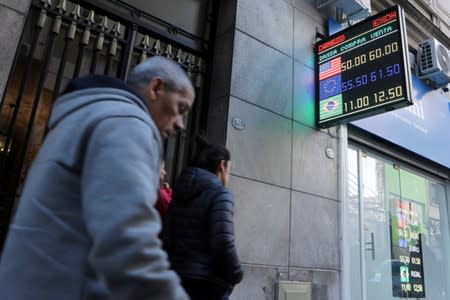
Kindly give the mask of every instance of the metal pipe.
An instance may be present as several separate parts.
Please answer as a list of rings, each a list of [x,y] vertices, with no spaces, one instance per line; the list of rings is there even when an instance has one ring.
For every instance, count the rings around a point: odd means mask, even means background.
[[[131,62],[133,57],[133,53],[135,41],[137,33],[137,25],[134,24],[133,23],[129,29],[127,36],[127,41],[125,51],[121,54],[123,55],[122,59],[122,63],[120,67],[120,72],[119,77],[124,80],[126,80],[128,73],[129,67],[131,66]]]
[[[99,50],[97,49],[94,50],[94,51],[92,60],[90,68],[89,74],[95,74],[95,72],[97,64],[97,59]]]
[[[24,74],[19,88],[19,92],[16,98],[14,111],[12,114],[6,133],[6,137],[5,144],[9,145],[11,141],[12,134],[16,121],[19,110],[23,97],[26,83],[27,83],[31,68],[34,52],[36,48],[38,39],[47,19],[46,10],[42,9],[38,20],[36,24],[36,30],[33,35],[31,45],[32,45],[26,60]],[[6,156],[5,152],[0,155],[0,172],[2,173],[6,171]]]
[[[76,24],[77,23],[73,22],[70,26],[66,36],[63,50],[60,64],[57,75],[56,81],[53,92],[54,91],[52,100],[52,104],[54,102],[59,93],[60,88],[64,74],[64,71],[67,60],[67,56],[68,50],[71,45],[73,42],[75,36],[76,28]]]
[[[93,25],[94,21],[94,14],[95,14],[93,10],[91,10],[86,18],[87,24],[83,32],[82,38],[80,42],[80,46],[74,71],[73,75],[73,79],[79,76],[85,50],[89,42],[90,36],[91,34],[90,29],[92,23]]]
[[[206,63],[206,74],[212,74],[213,62],[214,51],[216,50],[216,39],[217,33],[218,23],[220,12],[220,6],[223,1],[210,1],[212,18],[211,16],[211,23],[208,35],[208,50],[205,57]],[[199,121],[198,125],[200,130],[204,129],[206,131],[208,121],[209,101],[205,101],[202,104],[204,108],[200,109]],[[212,76],[207,76],[205,79],[205,83],[203,89],[205,97],[210,97],[212,84]]]
[[[117,52],[117,47],[118,41],[116,37],[120,35],[121,31],[121,26],[120,22],[117,22],[117,23],[113,25],[112,32],[114,37],[111,42],[108,50],[106,66],[105,67],[104,74],[107,75],[110,73],[111,68],[113,60]]]
[[[105,15],[102,19],[101,23],[99,24],[101,29],[100,33],[98,33],[96,44],[96,47],[93,54],[93,57],[90,68],[90,74],[95,74],[97,63],[99,52],[101,52],[103,48],[104,40],[104,32],[108,27],[107,22],[107,18]]]
[[[80,45],[79,50],[75,66],[72,78],[76,78],[79,76],[80,72],[81,65],[82,63],[82,59],[83,59],[86,46],[87,45],[81,44]]]
[[[31,135],[32,130],[34,121],[37,111],[45,81],[50,62],[50,60],[53,50],[56,38],[60,31],[61,23],[61,19],[57,17],[54,19],[53,26],[48,45],[47,46],[43,63],[43,68],[41,69],[40,78],[36,92],[26,131],[22,149],[20,153],[19,158],[18,175],[17,173],[13,182],[13,190],[17,189],[19,182],[21,169],[22,169],[25,156],[29,139]]]
[[[53,94],[51,102],[53,104],[59,94],[60,87],[62,82],[62,79],[64,75],[64,71],[67,60],[67,56],[68,50],[72,44],[75,37],[76,31],[77,29],[76,24],[76,20],[80,18],[80,5],[76,5],[73,10],[71,14],[73,16],[73,20],[68,28],[66,36],[60,64],[57,75],[55,85],[53,90]],[[49,109],[49,114],[47,118],[46,124],[47,124],[51,114],[52,109],[52,105],[51,105]],[[48,128],[45,129],[45,135],[47,134]]]
[[[58,96],[62,81],[63,75],[63,74],[67,60],[67,56],[68,50],[73,41],[74,40],[67,39],[66,37],[66,43],[65,41],[63,51],[62,53],[60,65],[58,69],[55,85],[54,86],[52,99],[51,104],[53,104],[57,96]]]
[[[19,165],[17,169],[17,173],[13,175],[12,182],[12,190],[11,197],[12,197],[10,201],[5,201],[5,214],[3,217],[5,224],[9,224],[10,220],[12,216],[12,212],[14,203],[14,197],[18,187],[20,178],[20,173],[23,166],[24,157],[26,152],[27,146],[28,141],[31,133],[32,126],[39,102],[40,96],[43,86],[45,79],[45,73],[47,72],[50,58],[53,47],[54,46],[55,38],[59,31],[61,24],[61,19],[55,18],[53,25],[50,41],[45,53],[44,65],[44,69],[41,73],[41,78],[34,101],[31,113],[30,120],[26,132],[25,138],[22,149],[19,156]],[[46,18],[46,14],[44,10],[41,12],[40,23],[38,20],[38,28],[43,28],[45,23]],[[30,54],[31,58],[34,52],[33,50]],[[18,93],[23,95],[23,91]],[[24,77],[28,77],[27,73]],[[15,110],[18,111],[18,106]],[[7,136],[7,141],[9,137],[11,136]],[[1,243],[3,246],[3,239]],[[25,80],[21,83],[23,83],[27,80]],[[7,142],[6,145],[10,145]],[[28,68],[28,73],[30,70]],[[24,86],[22,87],[24,91]],[[31,66],[31,60],[30,63]]]
[[[350,248],[349,246],[351,242],[349,224],[349,215],[348,179],[348,137],[346,125],[340,125],[337,127],[338,133],[337,145],[338,149],[338,198],[341,202],[340,213],[340,225],[341,237],[340,241],[341,255],[341,284],[342,288],[341,293],[341,299],[350,299],[351,297],[350,277],[351,269]]]

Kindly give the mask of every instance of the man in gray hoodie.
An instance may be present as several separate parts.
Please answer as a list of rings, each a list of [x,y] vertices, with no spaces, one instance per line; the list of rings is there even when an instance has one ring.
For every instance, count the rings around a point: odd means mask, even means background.
[[[30,170],[20,199],[14,220],[10,227],[0,264],[0,299],[5,300],[78,300],[109,299],[113,300],[188,299],[175,273],[169,270],[169,262],[158,237],[161,227],[159,216],[154,208],[159,184],[159,171],[162,159],[162,139],[184,127],[183,118],[192,105],[195,97],[192,84],[182,69],[174,62],[161,57],[153,57],[130,71],[127,84],[117,79],[100,76],[91,76],[71,81],[63,94],[54,104],[49,124],[49,132]]]

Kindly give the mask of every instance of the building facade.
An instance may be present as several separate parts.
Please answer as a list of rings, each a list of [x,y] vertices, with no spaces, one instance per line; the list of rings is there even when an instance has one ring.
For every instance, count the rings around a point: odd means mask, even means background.
[[[331,1],[301,0],[266,0],[192,1],[176,0],[170,7],[163,1],[146,4],[142,1],[121,1],[130,6],[117,5],[117,1],[68,1],[66,16],[72,13],[76,3],[81,3],[84,19],[92,9],[111,20],[107,31],[101,28],[103,18],[92,19],[92,28],[73,17],[63,19],[62,39],[55,38],[54,54],[44,63],[54,26],[51,21],[34,43],[27,19],[39,23],[40,13],[46,8],[49,20],[55,20],[63,6],[48,1],[0,0],[0,56],[1,134],[5,137],[1,152],[18,149],[23,155],[15,165],[14,192],[2,190],[2,216],[9,221],[27,164],[45,134],[45,121],[53,95],[74,75],[104,72],[124,79],[129,66],[150,55],[165,55],[179,62],[191,75],[200,96],[199,103],[191,115],[191,125],[187,134],[169,142],[167,160],[178,162],[169,165],[175,177],[189,153],[189,138],[199,129],[205,129],[211,140],[225,144],[231,150],[232,172],[230,187],[235,197],[235,232],[239,255],[244,265],[245,279],[234,290],[231,299],[279,299],[350,300],[414,298],[441,300],[450,298],[450,261],[446,255],[450,248],[449,217],[450,185],[450,166],[438,149],[448,149],[437,135],[430,141],[424,139],[434,132],[418,121],[414,123],[400,112],[388,115],[430,134],[418,136],[415,142],[387,134],[396,129],[377,127],[390,119],[360,122],[318,130],[315,125],[315,72],[314,45],[320,35],[328,35],[327,19],[340,19]],[[433,36],[450,50],[450,4],[445,0],[373,0],[365,2],[374,14],[398,3],[405,9],[408,38],[412,62],[421,41]],[[443,125],[450,119],[449,96],[445,90],[432,88],[414,74],[414,96],[419,104],[408,111],[420,119],[438,120],[437,114],[442,114]],[[63,60],[64,45],[74,18],[77,28],[73,46],[82,49],[83,33],[89,27],[93,37],[86,43],[87,63],[77,61],[77,52],[68,52],[67,67],[59,72]],[[411,230],[406,238],[410,254],[418,249],[420,257],[393,254],[402,239],[392,232]],[[34,92],[21,88],[21,76],[27,72],[26,56],[33,62],[28,81],[36,80]],[[425,101],[441,101],[445,108],[430,116]],[[13,169],[5,158],[3,183],[10,179]],[[116,36],[120,54],[107,58]],[[30,118],[36,98],[42,99],[35,118]],[[95,52],[99,37],[104,32],[105,47]],[[422,269],[414,273],[412,260],[420,259]],[[21,112],[16,102],[22,92],[24,99]],[[10,126],[13,118],[23,129],[18,131]],[[419,148],[421,143],[431,145],[428,149]],[[122,32],[111,31],[115,23]],[[440,138],[450,140],[449,135],[444,132]],[[25,138],[14,137],[19,131]],[[409,275],[403,277],[399,267]],[[4,235],[8,224],[1,227]],[[93,68],[94,56],[99,58]]]

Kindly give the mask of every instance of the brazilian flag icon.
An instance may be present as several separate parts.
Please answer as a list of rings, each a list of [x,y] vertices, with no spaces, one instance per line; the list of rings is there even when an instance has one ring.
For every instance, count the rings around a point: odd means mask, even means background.
[[[339,115],[343,113],[342,96],[342,94],[339,94],[332,97],[330,97],[320,101],[320,109],[319,114],[320,120],[328,119],[328,118]]]

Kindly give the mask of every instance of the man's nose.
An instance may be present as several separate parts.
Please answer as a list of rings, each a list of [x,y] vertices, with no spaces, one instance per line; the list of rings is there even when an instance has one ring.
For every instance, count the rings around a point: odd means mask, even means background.
[[[176,119],[175,126],[178,129],[183,129],[185,128],[183,118],[182,116],[178,116]]]

